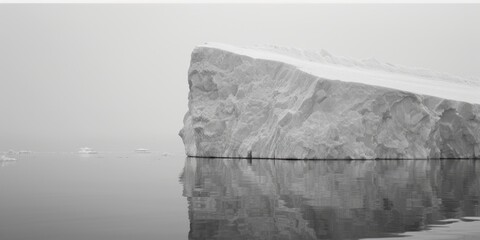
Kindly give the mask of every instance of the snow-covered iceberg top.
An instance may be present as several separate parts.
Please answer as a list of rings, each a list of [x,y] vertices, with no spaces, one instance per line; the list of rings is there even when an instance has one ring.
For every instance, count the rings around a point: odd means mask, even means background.
[[[324,51],[307,51],[290,48],[257,46],[253,47],[240,47],[217,43],[208,43],[196,47],[193,52],[188,76],[189,90],[189,109],[184,119],[184,126],[180,133],[188,156],[219,157],[284,158],[294,159],[385,158],[403,159],[408,158],[477,158],[480,154],[480,85],[478,80],[456,77],[441,73],[380,63],[373,60],[354,60],[342,57],[335,57]]]
[[[340,56],[336,56],[331,54],[325,50],[305,50],[297,48],[289,47],[266,45],[258,45],[247,47],[242,47],[220,43],[210,42],[197,46],[197,48],[213,48],[251,57],[257,59],[272,60],[287,63],[295,66],[305,72],[328,79],[362,83],[396,89],[409,92],[474,103],[480,103],[480,79],[455,76],[447,73],[420,68],[407,67],[389,63],[383,63],[373,58],[360,60]]]

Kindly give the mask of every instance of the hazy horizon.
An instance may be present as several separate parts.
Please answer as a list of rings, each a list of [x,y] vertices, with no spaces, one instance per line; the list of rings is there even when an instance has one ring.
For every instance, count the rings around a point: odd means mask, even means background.
[[[325,49],[335,55],[363,58],[373,57],[381,61],[415,67],[421,67],[462,76],[480,78],[480,46],[480,30],[476,23],[480,22],[480,4],[399,5],[351,4],[329,5],[278,5],[226,4],[222,5],[204,4],[100,4],[2,4],[0,8],[0,119],[0,151],[27,149],[35,151],[74,151],[85,145],[100,150],[131,150],[142,147],[169,152],[183,152],[183,146],[178,131],[183,127],[183,117],[187,109],[188,92],[187,75],[191,52],[196,45],[206,42],[220,42],[239,45],[270,44],[311,49]]]

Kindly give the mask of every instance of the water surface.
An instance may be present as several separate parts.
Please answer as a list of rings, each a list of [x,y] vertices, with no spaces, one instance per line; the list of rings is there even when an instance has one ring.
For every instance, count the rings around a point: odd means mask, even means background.
[[[0,240],[18,239],[27,240],[77,240],[97,239],[101,240],[138,239],[187,239],[188,229],[187,201],[182,195],[182,189],[178,179],[184,165],[184,157],[163,157],[160,153],[140,154],[129,152],[117,152],[83,156],[75,153],[34,153],[27,155],[15,155],[18,161],[5,163],[0,169]]]
[[[396,237],[422,232],[433,239],[446,234],[433,232],[451,226],[462,226],[444,239],[476,239],[480,232],[480,222],[471,222],[472,217],[480,216],[480,165],[474,160],[342,161],[304,161],[186,158],[182,155],[165,157],[159,153],[137,154],[130,152],[113,152],[87,156],[82,156],[75,153],[34,153],[27,155],[16,155],[17,162],[0,162],[0,240],[29,239],[41,240],[128,239],[354,239]],[[451,225],[451,219],[464,219]]]
[[[353,239],[395,237],[402,233],[429,230],[432,224],[444,224],[444,219],[461,219],[467,216],[479,216],[480,184],[480,166],[476,161],[465,160],[345,161],[295,161],[261,160],[199,159],[187,159],[182,179],[184,186],[184,195],[188,198],[190,226],[189,239]],[[466,236],[471,237],[480,233],[477,229],[469,228],[451,239],[462,239]]]

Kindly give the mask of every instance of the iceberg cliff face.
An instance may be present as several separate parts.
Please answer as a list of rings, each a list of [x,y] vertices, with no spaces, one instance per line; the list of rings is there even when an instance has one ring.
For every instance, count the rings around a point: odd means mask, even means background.
[[[443,74],[379,63],[375,60],[358,61],[335,57],[325,52],[309,52],[291,49],[267,47],[243,48],[219,44],[199,45],[193,52],[188,77],[189,89],[189,109],[184,118],[184,126],[180,133],[188,156],[312,159],[355,159],[394,158],[401,159],[424,158],[474,158],[480,156],[480,84],[473,79],[464,79]]]

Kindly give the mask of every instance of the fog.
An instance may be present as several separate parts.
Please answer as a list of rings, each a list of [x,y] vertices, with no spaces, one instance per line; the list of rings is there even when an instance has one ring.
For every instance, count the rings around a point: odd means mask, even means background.
[[[145,147],[154,150],[182,153],[183,149],[181,140],[178,136],[187,107],[188,93],[187,74],[191,52],[196,45],[211,41],[242,45],[257,44],[273,44],[311,49],[325,49],[336,55],[364,58],[374,57],[378,60],[410,66],[422,67],[463,76],[480,78],[480,48],[478,44],[480,40],[480,5],[245,5],[233,4],[219,5],[197,4],[161,5],[143,4],[139,5],[49,4],[4,5],[0,9],[0,151],[11,149],[28,149],[36,151],[74,151],[83,146],[90,146],[100,151],[123,150]]]

